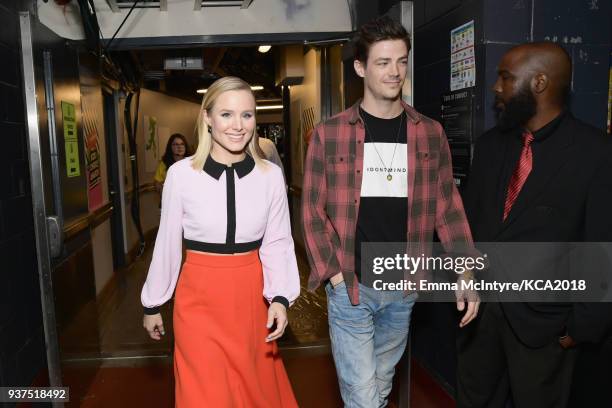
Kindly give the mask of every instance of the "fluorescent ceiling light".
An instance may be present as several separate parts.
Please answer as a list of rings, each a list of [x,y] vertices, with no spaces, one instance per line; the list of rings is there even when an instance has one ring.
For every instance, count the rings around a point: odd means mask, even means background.
[[[267,105],[263,106],[256,106],[256,110],[270,110],[283,109],[283,105]]]
[[[251,90],[255,91],[259,91],[264,89],[264,87],[260,85],[254,85],[256,86],[251,86]],[[199,94],[204,94],[209,90],[207,89],[198,89],[196,92]]]
[[[261,45],[258,47],[258,51],[261,53],[265,53],[267,52],[271,49],[271,45]]]

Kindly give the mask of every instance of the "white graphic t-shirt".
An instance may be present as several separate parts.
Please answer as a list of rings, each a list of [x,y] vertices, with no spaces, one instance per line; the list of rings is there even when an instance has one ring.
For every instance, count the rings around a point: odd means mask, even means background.
[[[360,109],[360,113],[365,125],[364,156],[363,162],[360,207],[357,219],[355,254],[355,266],[358,278],[361,279],[361,242],[405,242],[407,238],[407,198],[408,192],[407,179],[407,118],[404,112],[395,118],[389,119],[378,118]]]

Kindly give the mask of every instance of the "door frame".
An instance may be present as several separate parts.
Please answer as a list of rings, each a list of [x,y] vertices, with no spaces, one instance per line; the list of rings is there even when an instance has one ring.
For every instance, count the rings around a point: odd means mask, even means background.
[[[29,160],[34,224],[43,324],[46,347],[47,364],[50,387],[61,387],[61,368],[52,279],[50,244],[48,227],[47,223],[50,218],[47,213],[45,202],[43,168],[39,123],[39,116],[44,112],[39,112],[37,104],[36,79],[34,63],[34,54],[30,12],[19,12],[20,34],[20,50],[27,136],[27,141]],[[53,407],[64,407],[62,402],[52,402]]]
[[[120,132],[118,117],[118,91],[114,90],[108,90],[103,87],[102,89],[105,136],[108,185],[109,198],[113,209],[111,217],[111,242],[113,255],[113,267],[115,271],[126,265],[126,249],[127,245],[126,241],[124,197],[123,168],[122,154],[120,148],[123,140],[119,138]]]

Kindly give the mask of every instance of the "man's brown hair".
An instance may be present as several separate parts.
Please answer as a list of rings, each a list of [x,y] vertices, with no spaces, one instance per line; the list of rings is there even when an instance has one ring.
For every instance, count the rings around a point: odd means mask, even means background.
[[[370,47],[375,43],[386,40],[403,40],[409,52],[411,48],[411,42],[410,35],[400,23],[387,16],[381,16],[361,26],[354,39],[354,59],[360,61],[365,65],[367,61]]]

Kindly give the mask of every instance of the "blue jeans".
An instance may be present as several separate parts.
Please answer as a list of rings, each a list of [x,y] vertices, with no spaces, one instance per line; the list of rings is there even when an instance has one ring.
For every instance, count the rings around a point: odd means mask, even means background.
[[[332,351],[339,380],[340,390],[346,408],[377,408],[386,406],[396,365],[402,356],[407,342],[411,312],[417,296],[413,294],[405,297],[401,291],[378,291],[359,284],[360,296],[360,305],[351,305],[345,283],[340,283],[334,288],[329,282],[326,286],[328,302],[328,313]]]

